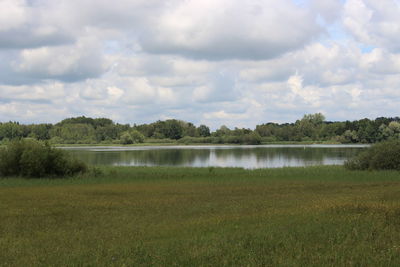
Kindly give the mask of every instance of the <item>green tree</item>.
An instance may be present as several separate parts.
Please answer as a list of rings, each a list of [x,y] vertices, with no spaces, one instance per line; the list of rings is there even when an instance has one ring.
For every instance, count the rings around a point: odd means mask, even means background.
[[[222,125],[219,129],[214,132],[214,135],[219,137],[223,136],[227,136],[231,135],[231,130],[227,127],[228,126]]]
[[[134,129],[133,129],[129,131],[130,134],[134,143],[143,143],[145,139],[144,135],[138,131]]]
[[[127,145],[128,144],[133,144],[133,139],[131,135],[128,131],[121,133],[121,135],[120,140],[121,144]]]
[[[134,129],[132,129],[122,133],[120,138],[121,144],[130,144],[139,143],[143,143],[145,139],[144,135],[142,134],[138,131]]]
[[[28,129],[25,125],[21,125],[17,122],[13,122],[9,122],[0,124],[0,139],[1,141],[4,137],[10,140],[18,138],[27,137],[29,133]]]
[[[316,113],[314,114],[307,114],[303,116],[302,121],[308,121],[314,125],[318,125],[322,124],[325,120],[325,116],[321,113]]]
[[[202,137],[206,137],[210,136],[210,131],[209,127],[206,127],[208,126],[201,124],[203,125],[200,125],[197,129],[198,135]]]
[[[356,131],[346,130],[343,135],[344,141],[346,143],[355,143],[359,141],[359,136],[358,136]]]
[[[181,123],[177,120],[166,120],[162,125],[160,131],[166,138],[175,139],[179,139],[183,137],[183,128]]]

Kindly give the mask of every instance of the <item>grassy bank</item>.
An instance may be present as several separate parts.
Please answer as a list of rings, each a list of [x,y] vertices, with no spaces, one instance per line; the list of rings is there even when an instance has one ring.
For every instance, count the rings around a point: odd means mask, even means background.
[[[248,266],[266,265],[335,266],[340,265],[353,266],[400,266],[400,174],[396,172],[379,172],[347,171],[340,167],[320,167],[253,170],[208,168],[106,167],[102,176],[51,180],[0,179],[0,265],[6,266],[59,265],[67,266],[178,265],[190,266],[207,265],[222,266],[227,265]]]

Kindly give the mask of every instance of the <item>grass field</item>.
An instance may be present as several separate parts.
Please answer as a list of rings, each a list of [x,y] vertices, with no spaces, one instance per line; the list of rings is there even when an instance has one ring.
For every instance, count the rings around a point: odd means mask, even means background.
[[[102,176],[67,179],[39,180],[14,178],[0,179],[0,266],[129,266],[314,266],[400,266],[400,172],[367,172],[347,171],[340,167],[326,166],[320,167],[252,170],[209,168],[126,167],[104,168]]]

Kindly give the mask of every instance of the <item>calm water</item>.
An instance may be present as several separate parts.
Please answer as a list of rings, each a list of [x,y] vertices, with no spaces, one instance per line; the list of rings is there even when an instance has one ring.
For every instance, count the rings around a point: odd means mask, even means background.
[[[140,147],[74,147],[66,148],[72,153],[74,157],[82,160],[92,165],[137,166],[173,166],[206,167],[210,166],[221,167],[265,168],[291,166],[332,165],[339,165],[349,158],[354,156],[367,146],[361,145],[266,145],[264,146],[162,146]]]

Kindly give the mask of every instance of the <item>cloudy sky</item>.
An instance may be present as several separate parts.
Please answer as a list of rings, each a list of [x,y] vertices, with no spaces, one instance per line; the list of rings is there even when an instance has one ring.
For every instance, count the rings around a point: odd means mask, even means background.
[[[67,117],[80,116],[107,117],[121,123],[145,123],[172,118],[189,121],[198,125],[202,123],[215,128],[221,125],[253,128],[257,124],[268,122],[292,122],[308,113],[322,112],[330,120],[360,119],[399,115],[400,91],[400,0],[134,0],[0,0],[0,121],[16,120],[25,123],[56,122]]]

